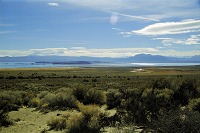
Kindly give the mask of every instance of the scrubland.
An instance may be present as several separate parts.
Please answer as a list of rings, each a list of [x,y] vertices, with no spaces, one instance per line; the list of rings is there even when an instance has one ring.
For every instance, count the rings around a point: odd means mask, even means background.
[[[41,133],[50,132],[81,133],[116,132],[122,133],[143,132],[175,133],[178,132],[192,133],[196,133],[200,132],[200,66],[190,66],[186,67],[155,67],[133,68],[70,68],[12,69],[0,69],[0,132],[20,132],[19,125],[23,127],[31,128],[31,130],[21,128],[21,130],[32,132],[37,132]],[[27,117],[36,118],[32,121]],[[36,127],[29,127],[37,124],[37,130]],[[31,123],[28,127],[27,122]]]

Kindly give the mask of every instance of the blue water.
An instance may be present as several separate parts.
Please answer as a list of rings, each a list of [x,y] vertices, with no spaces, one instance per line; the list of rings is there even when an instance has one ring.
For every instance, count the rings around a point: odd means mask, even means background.
[[[200,65],[200,63],[102,63],[84,64],[71,64],[73,65],[65,64],[57,64],[43,63],[25,62],[0,62],[0,68],[71,68],[88,67],[133,67],[156,66],[189,66]]]

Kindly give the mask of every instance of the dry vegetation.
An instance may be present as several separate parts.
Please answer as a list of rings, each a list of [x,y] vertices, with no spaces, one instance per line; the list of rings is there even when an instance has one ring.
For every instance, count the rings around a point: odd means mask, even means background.
[[[71,133],[85,133],[90,132],[95,133],[104,131],[111,132],[125,132],[134,132],[139,125],[141,130],[148,132],[159,132],[163,133],[168,132],[193,132],[195,133],[200,131],[200,66],[194,66],[192,67],[170,67],[142,68],[142,71],[135,72],[134,70],[138,70],[141,68],[103,68],[49,69],[2,69],[0,72],[0,101],[0,126],[4,129],[1,131],[6,131],[6,128],[14,127],[17,122],[22,120],[20,118],[16,121],[8,117],[9,112],[18,110],[23,107],[29,107],[26,109],[30,109],[33,107],[44,115],[56,111],[65,111],[47,120],[45,125],[49,128],[45,128],[39,132],[61,131]]]

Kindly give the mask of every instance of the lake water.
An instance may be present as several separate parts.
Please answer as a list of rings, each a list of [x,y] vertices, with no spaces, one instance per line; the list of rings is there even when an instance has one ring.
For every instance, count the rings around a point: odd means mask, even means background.
[[[69,68],[73,67],[77,68],[82,67],[82,68],[87,67],[137,67],[154,66],[189,66],[200,65],[200,63],[101,63],[83,64],[57,64],[43,63],[25,62],[0,62],[0,68]]]

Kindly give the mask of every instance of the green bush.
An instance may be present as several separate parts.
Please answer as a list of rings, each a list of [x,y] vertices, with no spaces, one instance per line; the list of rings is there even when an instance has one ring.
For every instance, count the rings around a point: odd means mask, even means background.
[[[188,109],[184,109],[182,110],[178,109],[176,110],[167,112],[163,115],[161,115],[159,116],[157,121],[152,121],[152,128],[156,131],[154,132],[169,133],[198,133],[200,130],[200,113],[196,111],[197,112],[186,110]]]
[[[105,110],[102,110],[99,106],[95,105],[85,105],[79,102],[77,102],[77,105],[79,109],[79,111],[68,111],[64,114],[58,117],[58,115],[56,118],[52,118],[48,123],[48,124],[51,128],[52,129],[57,130],[61,130],[65,129],[67,133],[86,133],[91,132],[98,133],[103,126],[104,120],[103,122],[103,117],[107,117],[106,116]]]
[[[65,108],[63,109],[68,108],[76,108],[76,100],[74,96],[72,94],[68,93],[64,93],[60,92],[61,93],[57,93],[56,96],[56,106],[58,106],[60,108]]]
[[[90,88],[87,88],[84,86],[79,85],[77,88],[76,86],[74,90],[73,88],[73,93],[72,91],[73,95],[77,98],[76,99],[82,102],[85,102],[85,98],[87,91],[89,91]]]
[[[174,102],[175,100],[178,104],[183,105],[187,105],[190,99],[191,99],[195,98],[200,97],[200,94],[197,89],[197,84],[196,80],[190,79],[185,79],[179,86],[177,90],[175,91],[174,96]]]
[[[5,110],[0,110],[0,127],[5,126],[6,127],[12,124],[12,123],[7,117],[7,112],[3,111]]]
[[[99,104],[101,105],[106,103],[106,93],[104,91],[100,90],[96,90],[92,88],[85,88],[85,86],[80,86],[78,87],[72,90],[74,91],[72,92],[76,99],[85,104]]]
[[[41,92],[37,94],[37,97],[41,99],[49,93],[48,91],[41,91]]]
[[[102,105],[106,103],[106,93],[104,91],[100,90],[91,89],[88,91],[87,92],[84,98],[84,103],[87,104],[98,104]]]
[[[66,92],[60,92],[56,94],[51,93],[47,93],[41,100],[41,106],[44,105],[48,105],[48,107],[47,108],[55,110],[53,109],[61,109],[72,108],[76,108],[76,101],[75,97],[71,94]]]
[[[41,100],[41,105],[48,104],[48,107],[51,108],[55,108],[56,104],[57,104],[56,101],[56,95],[52,93],[49,93],[45,95]]]
[[[195,98],[197,99],[193,99],[189,100],[189,102],[188,106],[190,110],[197,111],[200,113],[200,98]]]
[[[24,103],[26,93],[25,92],[17,91],[4,91],[0,92],[0,126],[7,126],[12,123],[7,119],[7,114],[9,111],[16,110],[23,105],[24,105],[25,101]]]
[[[118,90],[114,89],[110,89],[109,91],[108,89],[107,96],[107,103],[108,109],[119,107],[121,104],[122,99],[122,95]]]
[[[153,87],[151,88],[156,89],[160,89],[171,88],[171,84],[170,81],[164,78],[160,78],[156,80],[153,82]]]
[[[37,97],[33,98],[30,102],[31,106],[36,107],[40,107],[41,103],[41,102],[40,98]]]

